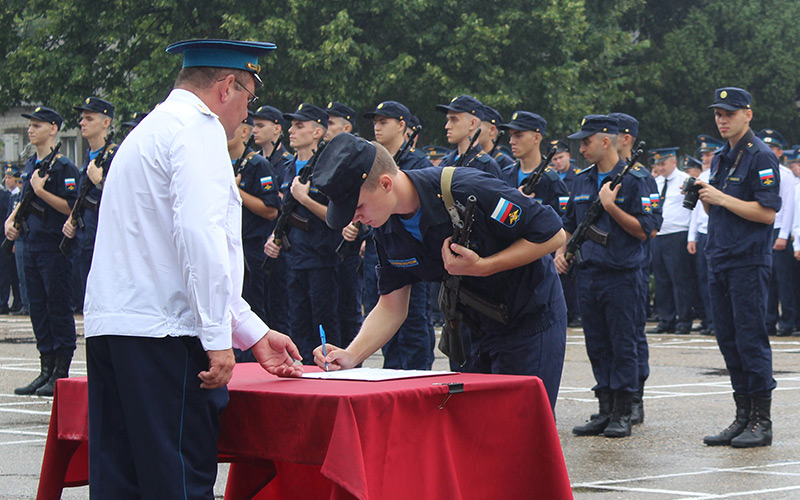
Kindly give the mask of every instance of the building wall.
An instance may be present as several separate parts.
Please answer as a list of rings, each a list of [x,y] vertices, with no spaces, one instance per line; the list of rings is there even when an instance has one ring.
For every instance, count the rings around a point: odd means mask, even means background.
[[[20,162],[25,160],[20,157],[28,143],[27,130],[29,120],[22,117],[20,113],[29,113],[36,107],[34,106],[12,108],[0,116],[0,138],[3,144],[1,157],[3,162]],[[62,146],[60,152],[68,157],[79,166],[82,164],[87,146],[85,141],[80,137],[80,128],[71,128],[60,131],[57,140],[62,140]],[[61,114],[70,123],[74,123],[73,116]],[[69,114],[74,112],[70,109]]]

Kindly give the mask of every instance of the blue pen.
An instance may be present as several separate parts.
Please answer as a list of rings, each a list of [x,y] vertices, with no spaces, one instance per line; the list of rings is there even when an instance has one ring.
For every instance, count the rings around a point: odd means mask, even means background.
[[[324,358],[325,357],[327,357],[326,340],[326,334],[321,324],[319,328],[320,337],[322,345]],[[326,372],[329,371],[329,366],[327,361],[326,360],[325,365]]]

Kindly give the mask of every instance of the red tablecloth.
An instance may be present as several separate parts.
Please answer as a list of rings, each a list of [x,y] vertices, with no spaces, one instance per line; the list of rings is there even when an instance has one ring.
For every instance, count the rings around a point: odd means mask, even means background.
[[[544,387],[537,377],[466,374],[376,382],[363,382],[274,378],[254,364],[237,365],[229,387],[231,401],[223,415],[219,445],[220,461],[232,462],[225,496],[226,500],[327,498],[334,499],[484,499],[488,498],[571,499],[572,495],[561,448]],[[85,377],[59,380],[56,391],[37,498],[41,500],[59,499],[63,487],[87,484],[87,397]],[[442,409],[438,408],[449,390],[443,382],[463,383],[464,392],[452,395]]]

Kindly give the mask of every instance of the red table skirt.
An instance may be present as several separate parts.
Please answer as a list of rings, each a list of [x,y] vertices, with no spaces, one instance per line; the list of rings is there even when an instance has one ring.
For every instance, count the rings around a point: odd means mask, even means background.
[[[466,374],[376,382],[288,379],[272,377],[255,364],[238,364],[229,385],[230,402],[223,415],[221,432],[218,441],[220,462],[231,462],[225,499],[409,499],[485,499],[489,498],[572,499],[572,494],[560,444],[543,384],[537,377]],[[63,488],[88,484],[88,452],[87,385],[85,377],[58,380],[49,429],[37,500],[59,499]],[[447,383],[463,383],[463,393],[452,394],[442,409],[438,409],[448,392]]]

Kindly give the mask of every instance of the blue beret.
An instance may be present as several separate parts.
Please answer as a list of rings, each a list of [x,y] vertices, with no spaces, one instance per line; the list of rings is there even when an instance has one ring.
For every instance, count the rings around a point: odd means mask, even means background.
[[[293,120],[302,121],[308,121],[315,122],[327,128],[329,115],[319,107],[305,103],[301,103],[298,107],[295,113],[285,113],[283,116],[286,121],[289,122]]]
[[[376,156],[376,147],[365,140],[348,133],[342,133],[334,137],[321,152],[314,170],[314,185],[329,198],[326,219],[327,225],[333,229],[341,229],[351,222],[356,210],[360,193],[360,188],[368,176]]]
[[[687,155],[684,159],[683,170],[694,168],[702,170],[703,164],[700,160],[694,157]]]
[[[619,133],[628,134],[635,137],[638,137],[639,131],[639,124],[638,120],[630,115],[623,113],[616,112],[607,115],[612,118],[616,118],[618,122]]]
[[[490,106],[484,105],[483,108],[484,116],[483,120],[488,122],[496,126],[501,125],[504,121],[501,114],[496,110]]]
[[[403,104],[392,100],[384,101],[377,105],[374,111],[366,113],[363,116],[368,119],[374,119],[375,116],[382,116],[395,119],[402,121],[405,121],[408,126],[408,121],[411,114],[410,110]]]
[[[670,157],[677,157],[679,148],[675,147],[652,149],[648,151],[650,158],[652,163],[658,163],[664,161]]]
[[[787,142],[783,136],[778,132],[774,130],[770,129],[763,129],[756,134],[763,142],[770,146],[774,146],[783,149],[787,144]]]
[[[148,112],[134,112],[130,120],[122,123],[123,126],[136,127],[148,114]]]
[[[168,46],[166,50],[170,54],[183,53],[183,68],[194,67],[216,67],[238,69],[250,72],[253,76],[257,87],[263,86],[263,82],[258,74],[261,68],[257,58],[276,48],[275,44],[264,42],[211,39],[197,39],[177,42]]]
[[[482,120],[484,119],[484,113],[483,104],[477,99],[468,95],[459,95],[461,96],[454,97],[448,105],[437,105],[436,110],[443,113],[452,112],[460,113],[462,112],[470,114],[475,116]]]
[[[617,119],[604,115],[588,115],[583,118],[580,131],[572,134],[567,137],[570,139],[582,139],[598,133],[602,133],[616,135],[619,133],[619,124]]]
[[[537,132],[543,135],[545,134],[546,126],[547,121],[538,114],[526,111],[515,111],[512,115],[510,123],[505,124],[501,124],[500,128],[504,129],[525,130]]]
[[[273,123],[278,124],[285,128],[285,122],[284,117],[282,112],[276,108],[272,106],[265,105],[259,107],[253,112],[251,112],[254,119],[260,119],[273,122]]]
[[[32,113],[22,113],[21,116],[25,118],[36,120],[56,125],[60,129],[64,119],[54,110],[44,106],[37,106]]]
[[[732,111],[745,108],[750,110],[752,101],[752,96],[746,90],[734,87],[726,87],[724,88],[720,88],[715,91],[715,99],[713,104],[708,107],[711,108],[720,108]]]
[[[114,105],[103,99],[95,97],[87,97],[82,105],[74,106],[73,109],[77,111],[88,111],[103,114],[113,119],[115,109]]]
[[[701,146],[698,149],[698,156],[702,153],[715,151],[724,145],[723,142],[713,137],[706,135],[698,135],[697,138]]]
[[[449,149],[444,147],[438,146],[426,146],[421,149],[428,157],[430,159],[436,159],[445,157],[450,151]]]
[[[327,106],[326,111],[330,116],[336,116],[341,117],[349,121],[353,125],[355,126],[355,111],[347,105],[337,102],[329,102]]]

